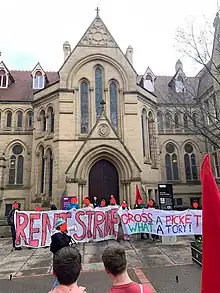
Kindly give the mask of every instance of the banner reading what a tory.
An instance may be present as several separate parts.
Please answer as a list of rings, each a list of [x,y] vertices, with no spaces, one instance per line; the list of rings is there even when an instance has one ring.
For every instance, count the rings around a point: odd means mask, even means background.
[[[119,224],[120,223],[125,234],[132,234],[147,233],[162,236],[168,236],[201,235],[202,219],[202,211],[198,210],[172,211],[165,211],[154,209],[121,210],[116,206],[110,206],[96,209],[86,208],[67,211],[29,211],[16,211],[15,215],[16,241],[16,246],[41,247],[50,246],[51,236],[55,231],[55,227],[57,219],[62,218],[66,221],[69,228],[70,235],[74,238],[76,242],[86,242],[91,241],[95,242],[113,239],[117,239]]]

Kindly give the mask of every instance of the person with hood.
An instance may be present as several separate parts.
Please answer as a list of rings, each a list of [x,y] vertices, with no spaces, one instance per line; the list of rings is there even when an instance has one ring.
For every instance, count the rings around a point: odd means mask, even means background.
[[[93,197],[93,202],[92,203],[94,207],[95,208],[99,207],[99,203],[97,197]]]
[[[16,247],[16,232],[14,220],[15,211],[18,210],[19,210],[19,206],[17,202],[15,201],[12,206],[12,208],[9,213],[7,219],[8,224],[11,228],[12,241],[13,245],[12,250],[13,252],[13,248],[15,250],[22,250],[22,248],[20,247]]]
[[[67,247],[76,244],[75,240],[72,237],[68,235],[68,231],[73,230],[73,227],[67,228],[67,224],[65,220],[61,218],[58,218],[56,222],[56,230],[54,234],[51,237],[50,251],[53,253],[53,258],[57,252],[64,247]],[[53,287],[54,289],[59,284],[58,280],[55,280]]]
[[[48,293],[86,293],[85,288],[86,287],[82,287],[78,286],[77,281],[79,277],[82,267],[82,258],[80,253],[78,249],[73,247],[67,247],[64,247],[58,251],[55,255],[53,259],[53,272],[59,283],[56,288],[55,288],[51,291]]]

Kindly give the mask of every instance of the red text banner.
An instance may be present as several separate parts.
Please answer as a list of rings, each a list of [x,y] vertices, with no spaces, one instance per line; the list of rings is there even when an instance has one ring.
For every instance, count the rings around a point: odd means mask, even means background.
[[[41,247],[49,246],[51,241],[51,236],[55,231],[55,225],[58,218],[62,218],[67,221],[67,225],[69,229],[69,234],[72,235],[76,242],[101,241],[105,240],[116,239],[118,231],[119,218],[117,213],[118,209],[117,207],[107,207],[105,208],[100,208],[92,209],[88,208],[76,210],[64,211],[43,211],[39,212],[29,211],[16,211],[15,216],[16,242],[16,246]]]

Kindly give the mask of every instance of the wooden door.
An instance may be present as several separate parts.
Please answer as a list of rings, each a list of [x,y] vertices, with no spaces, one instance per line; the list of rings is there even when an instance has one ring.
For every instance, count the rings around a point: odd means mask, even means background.
[[[91,169],[89,175],[89,197],[91,201],[95,195],[100,201],[104,198],[108,203],[111,193],[115,196],[117,203],[119,203],[119,183],[117,170],[113,164],[106,160],[99,160]]]

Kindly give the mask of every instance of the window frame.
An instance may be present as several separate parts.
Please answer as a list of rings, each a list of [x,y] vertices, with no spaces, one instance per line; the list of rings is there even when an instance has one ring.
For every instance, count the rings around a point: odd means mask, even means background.
[[[0,74],[0,87],[1,89],[8,88],[8,75],[5,69],[3,67],[2,69],[1,67],[0,72],[3,71],[4,71],[5,74],[3,75]],[[3,86],[4,84],[4,77],[5,79],[5,86]]]
[[[24,148],[21,144],[17,143],[15,143],[11,148],[11,150],[9,158],[8,181],[8,185],[19,186],[23,186],[24,184],[24,162],[25,164],[24,157]],[[18,145],[22,148],[22,152],[18,154],[16,154],[13,152],[13,148]],[[19,168],[19,163],[22,163],[22,169],[20,169]],[[11,164],[13,160],[14,162],[14,169]],[[13,172],[11,174],[11,170],[14,170],[14,175]],[[12,181],[11,177],[12,175],[13,179]],[[20,178],[18,177],[21,176]],[[22,161],[19,161],[20,160]],[[22,173],[21,171],[22,170]],[[20,179],[22,180],[19,180]]]
[[[35,90],[39,90],[44,88],[45,86],[45,75],[41,70],[37,70],[33,75],[33,89]],[[42,74],[41,75],[37,75],[38,72]],[[41,81],[39,77],[43,78],[42,79]]]

